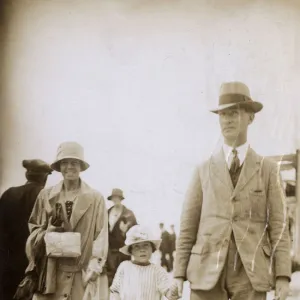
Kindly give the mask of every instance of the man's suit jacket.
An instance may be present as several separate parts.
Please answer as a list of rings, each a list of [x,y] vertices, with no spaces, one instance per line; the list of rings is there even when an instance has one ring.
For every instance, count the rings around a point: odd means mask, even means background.
[[[217,282],[225,263],[231,234],[233,232],[239,253],[246,272],[255,290],[260,291],[269,291],[274,285],[274,279],[278,276],[286,276],[290,278],[291,274],[290,242],[288,228],[288,217],[286,213],[286,202],[279,171],[277,164],[256,154],[253,150],[249,147],[237,186],[233,187],[224,154],[222,149],[196,169],[192,181],[188,190],[181,217],[180,233],[177,243],[174,277],[181,277],[190,281],[191,289],[211,290]]]
[[[159,249],[162,253],[169,253],[170,251],[170,241],[169,243],[170,238],[170,234],[165,230],[161,233],[161,243]]]

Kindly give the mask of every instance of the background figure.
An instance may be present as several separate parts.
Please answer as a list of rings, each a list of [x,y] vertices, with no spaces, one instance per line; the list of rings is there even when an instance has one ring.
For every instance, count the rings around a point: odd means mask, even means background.
[[[159,249],[161,252],[161,266],[166,268],[169,273],[170,270],[169,263],[167,257],[168,255],[169,257],[170,250],[169,233],[165,230],[164,225],[165,224],[161,223],[160,222],[159,227],[161,231],[161,243]]]
[[[169,243],[169,257],[170,255],[169,266],[171,272],[173,269],[174,257],[174,253],[176,249],[176,239],[175,226],[173,224],[170,226]]]
[[[125,198],[124,198],[122,189],[113,189],[112,193],[107,199],[113,202],[115,204],[108,210],[109,228],[109,249],[107,261],[107,272],[108,276],[109,286],[111,285],[114,277],[119,266],[123,261],[132,259],[130,257],[120,252],[119,249],[125,245],[126,233],[132,226],[137,225],[136,217],[135,217],[134,213],[123,205],[122,202]]]
[[[22,281],[28,262],[25,252],[25,247],[26,241],[29,235],[28,222],[32,209],[39,193],[45,185],[48,177],[52,170],[46,162],[37,159],[23,161],[23,166],[26,170],[26,177],[27,181],[25,185],[10,188],[3,193],[0,200],[0,252],[0,291],[0,299],[11,300],[13,297],[19,283]]]

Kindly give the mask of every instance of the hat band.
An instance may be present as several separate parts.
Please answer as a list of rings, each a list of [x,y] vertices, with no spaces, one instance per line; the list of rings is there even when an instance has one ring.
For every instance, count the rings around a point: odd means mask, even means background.
[[[237,94],[224,94],[226,95],[221,95],[219,98],[219,105],[229,104],[236,103],[236,104],[241,103],[247,101],[251,101],[253,100],[245,95]]]

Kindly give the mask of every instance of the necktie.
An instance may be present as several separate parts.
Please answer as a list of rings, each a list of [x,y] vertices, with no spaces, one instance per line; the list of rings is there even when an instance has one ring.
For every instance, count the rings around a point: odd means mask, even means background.
[[[233,157],[230,168],[229,172],[232,180],[233,186],[235,187],[237,183],[239,175],[240,167],[240,161],[239,159],[237,150],[234,148],[232,151]]]
[[[71,213],[72,215],[73,202],[71,201],[66,201],[66,210],[68,219],[70,222]]]

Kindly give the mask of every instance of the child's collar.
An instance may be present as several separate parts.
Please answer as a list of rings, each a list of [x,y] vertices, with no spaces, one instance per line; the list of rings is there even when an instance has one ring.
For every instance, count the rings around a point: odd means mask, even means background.
[[[151,264],[150,262],[146,262],[146,263],[139,262],[132,260],[132,263],[138,265],[143,266],[147,266]]]

